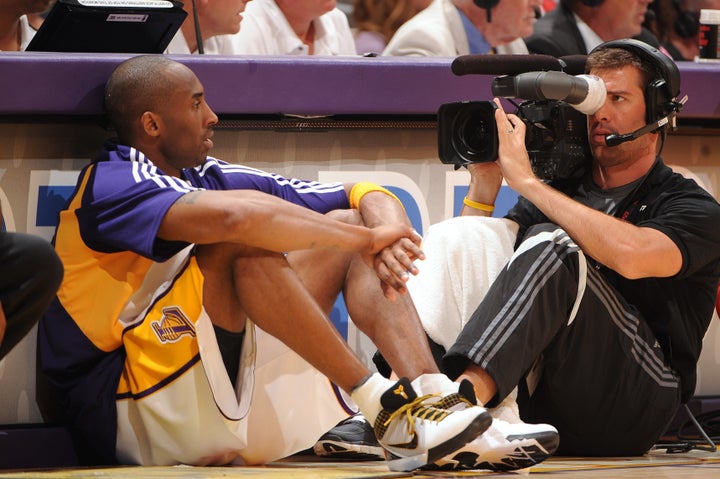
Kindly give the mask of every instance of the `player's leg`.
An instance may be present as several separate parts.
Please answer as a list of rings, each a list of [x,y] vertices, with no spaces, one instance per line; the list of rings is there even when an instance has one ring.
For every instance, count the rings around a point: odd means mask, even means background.
[[[344,390],[349,391],[368,374],[367,368],[363,365],[329,321],[325,313],[303,285],[282,254],[227,243],[198,249],[198,262],[205,278],[204,301],[205,309],[215,325],[230,331],[242,331],[247,315],[261,328],[290,347]]]
[[[413,386],[406,378],[396,383],[376,374],[370,375],[366,366],[360,361],[334,327],[325,313],[308,291],[284,255],[234,244],[198,247],[198,262],[205,278],[203,303],[209,316],[221,326],[238,330],[244,326],[245,315],[261,328],[284,343],[340,387],[350,393],[362,412],[376,426],[375,431],[383,446],[393,455],[392,468],[406,470],[420,467],[460,447],[474,438],[489,426],[489,414],[481,407],[464,407],[452,413],[429,405],[424,397],[418,397]],[[392,415],[401,408],[407,410],[405,414]]]
[[[427,338],[409,294],[398,295],[393,302],[384,296],[376,272],[359,255],[337,252],[308,250],[291,252],[287,259],[308,290],[321,306],[326,313],[330,311],[340,291],[343,292],[348,312],[354,324],[370,338],[398,376],[413,379],[423,374],[439,372],[428,345]],[[360,215],[354,210],[330,212],[335,219],[361,225]]]

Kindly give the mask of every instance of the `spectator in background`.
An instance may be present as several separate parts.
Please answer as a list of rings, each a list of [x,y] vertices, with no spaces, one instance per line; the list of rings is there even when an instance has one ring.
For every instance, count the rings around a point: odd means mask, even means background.
[[[2,209],[0,204],[0,279],[0,361],[30,331],[53,299],[63,275],[63,267],[51,244],[40,237],[26,234],[4,232]]]
[[[527,49],[521,38],[532,34],[533,25],[540,10],[541,0],[500,0],[490,8],[482,7],[472,0],[434,0],[429,6],[399,28],[384,51],[382,55],[397,56],[432,56],[453,57],[466,54],[507,53],[527,53]],[[494,2],[486,1],[488,5]]]
[[[646,22],[646,26],[655,34],[665,52],[677,61],[693,61],[699,54],[699,18],[701,9],[720,9],[720,0],[656,0],[650,7],[654,14]]]
[[[50,10],[55,3],[55,0],[50,0],[48,7],[45,11],[41,12],[36,12],[27,14],[28,23],[31,27],[37,31],[41,26],[48,14]]]
[[[636,38],[657,48],[660,44],[653,34],[642,26],[651,0],[561,0],[556,8],[541,17],[535,25],[533,34],[524,40],[530,53],[546,54],[558,57],[577,54],[584,55],[603,42],[617,39]]]
[[[233,37],[235,53],[254,55],[356,55],[354,39],[346,15],[336,7],[336,0],[254,0],[247,8],[242,30]]]
[[[389,41],[400,26],[419,12],[431,4],[431,0],[355,0],[352,15],[353,24],[356,29],[355,36],[355,46],[358,54],[375,54],[380,55]]]
[[[29,43],[36,33],[36,29],[29,24],[27,15],[34,13],[41,13],[49,9],[50,4],[50,0],[0,0],[0,51],[24,51]]]
[[[240,24],[243,18],[242,14],[250,0],[195,0],[195,2],[185,1],[183,8],[188,14],[180,29],[173,38],[165,52],[169,54],[183,54],[198,53],[221,54],[227,55],[235,53],[231,35],[237,34],[240,29]],[[193,6],[197,9],[198,26],[195,25]]]

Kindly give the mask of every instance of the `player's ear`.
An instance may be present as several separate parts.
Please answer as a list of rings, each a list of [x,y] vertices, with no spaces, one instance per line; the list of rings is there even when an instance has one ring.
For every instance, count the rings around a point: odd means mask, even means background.
[[[152,136],[158,136],[160,131],[159,124],[160,120],[158,116],[154,113],[149,111],[145,111],[141,116],[141,125],[143,130],[147,135]]]

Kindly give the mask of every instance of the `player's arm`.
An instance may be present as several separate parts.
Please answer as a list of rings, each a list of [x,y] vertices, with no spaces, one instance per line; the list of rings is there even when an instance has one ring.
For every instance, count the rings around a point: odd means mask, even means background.
[[[400,200],[388,190],[376,184],[368,182],[362,182],[353,184],[344,184],[352,208],[358,209],[366,226],[373,227],[385,224],[404,224],[411,228],[411,223]],[[416,233],[413,237],[400,239],[380,252],[374,260],[374,267],[381,281],[385,295],[392,300],[395,291],[402,293],[406,292],[405,282],[409,279],[410,274],[417,274],[418,270],[413,261],[426,258],[420,247],[422,238]]]
[[[413,233],[411,227],[401,222],[372,229],[344,223],[329,218],[324,215],[261,192],[249,190],[211,191],[201,190],[185,194],[172,205],[165,215],[158,231],[159,238],[170,241],[182,241],[199,244],[208,244],[226,242],[237,242],[277,252],[282,252],[303,249],[332,249],[373,254],[403,237],[410,237]]]

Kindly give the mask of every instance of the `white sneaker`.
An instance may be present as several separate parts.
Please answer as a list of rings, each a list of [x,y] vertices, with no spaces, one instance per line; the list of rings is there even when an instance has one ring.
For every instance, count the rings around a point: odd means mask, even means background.
[[[344,419],[331,429],[320,437],[312,448],[317,456],[335,460],[370,461],[385,460],[385,454],[375,435],[374,428],[361,413],[357,413]],[[460,410],[475,404],[474,391],[471,384],[465,381],[460,384],[451,381],[443,375],[435,374],[427,374],[410,383],[415,391],[439,391],[441,394],[429,396],[427,403],[438,409]]]
[[[426,469],[454,470],[485,469],[499,472],[516,470],[531,467],[543,461],[552,455],[557,449],[559,445],[559,434],[553,426],[544,424],[511,423],[498,419],[493,419],[491,426],[481,435],[461,448],[437,461]]]
[[[378,441],[385,451],[389,469],[393,471],[409,471],[429,465],[460,449],[485,431],[491,425],[492,417],[483,407],[471,405],[475,400],[474,396],[463,402],[459,391],[445,397],[435,394],[430,394],[418,397],[413,387],[407,379],[403,378],[381,396],[382,409],[373,426]],[[461,403],[463,405],[451,410],[444,408]]]

